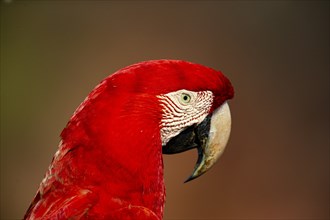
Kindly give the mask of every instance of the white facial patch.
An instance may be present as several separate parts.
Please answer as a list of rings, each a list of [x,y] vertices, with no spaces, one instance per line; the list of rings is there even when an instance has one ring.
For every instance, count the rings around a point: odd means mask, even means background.
[[[157,96],[159,98],[160,104],[163,108],[163,112],[160,127],[161,138],[163,146],[166,145],[171,138],[177,135],[181,132],[186,128],[192,125],[201,123],[205,118],[208,114],[213,102],[213,93],[210,91],[203,91],[197,92],[185,90],[181,90]]]

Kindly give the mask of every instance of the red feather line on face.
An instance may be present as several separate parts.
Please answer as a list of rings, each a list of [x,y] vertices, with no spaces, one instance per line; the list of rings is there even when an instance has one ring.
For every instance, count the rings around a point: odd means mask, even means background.
[[[124,219],[129,216],[133,219],[158,219],[162,219],[165,196],[163,177],[163,168],[162,153],[159,127],[162,115],[162,108],[156,96],[183,89],[194,91],[212,91],[214,99],[211,112],[225,101],[232,98],[234,94],[233,88],[228,80],[221,72],[196,64],[183,61],[167,60],[158,60],[139,63],[122,69],[101,82],[78,108],[61,134],[62,140],[58,152],[54,158],[34,200],[26,214],[25,219],[64,219],[68,218],[95,219]]]

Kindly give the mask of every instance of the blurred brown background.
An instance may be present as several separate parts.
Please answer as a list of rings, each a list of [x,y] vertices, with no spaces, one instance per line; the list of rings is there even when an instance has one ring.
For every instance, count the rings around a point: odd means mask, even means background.
[[[230,102],[233,118],[232,136],[225,152],[214,168],[202,177],[187,184],[182,183],[192,171],[196,158],[195,151],[165,157],[165,178],[167,189],[167,200],[164,219],[329,219],[329,7],[329,1],[190,1],[142,1],[15,1],[7,0],[1,2],[1,219],[18,219],[23,216],[33,197],[58,145],[60,132],[75,109],[95,85],[109,74],[122,67],[144,60],[166,58],[188,60],[222,70],[231,80],[236,89],[236,98]]]

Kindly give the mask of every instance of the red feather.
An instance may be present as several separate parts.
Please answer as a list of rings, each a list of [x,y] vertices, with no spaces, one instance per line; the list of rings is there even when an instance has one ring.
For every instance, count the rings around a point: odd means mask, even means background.
[[[233,96],[233,89],[228,79],[223,76],[221,72],[196,64],[180,61],[159,60],[139,63],[122,69],[102,81],[89,95],[76,111],[61,134],[62,140],[45,177],[24,219],[162,219],[165,199],[165,192],[163,178],[163,166],[159,124],[162,111],[156,97],[158,95],[181,89],[185,89],[194,91],[209,90],[215,94],[215,100],[212,110]]]

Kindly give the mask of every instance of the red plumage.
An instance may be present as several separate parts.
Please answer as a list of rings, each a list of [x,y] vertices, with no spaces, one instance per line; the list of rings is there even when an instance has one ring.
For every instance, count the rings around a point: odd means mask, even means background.
[[[233,89],[229,81],[221,72],[196,64],[183,61],[165,60],[158,60],[139,63],[122,69],[105,79],[90,93],[86,99],[78,108],[61,134],[62,139],[58,151],[55,155],[44,180],[40,185],[38,192],[23,219],[162,219],[165,196],[165,191],[163,179],[163,166],[160,133],[160,122],[162,110],[156,96],[181,89],[196,91],[209,90],[216,96],[211,111],[233,96]]]

